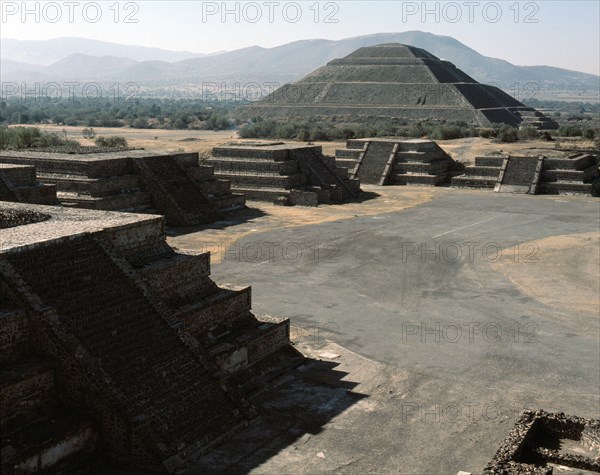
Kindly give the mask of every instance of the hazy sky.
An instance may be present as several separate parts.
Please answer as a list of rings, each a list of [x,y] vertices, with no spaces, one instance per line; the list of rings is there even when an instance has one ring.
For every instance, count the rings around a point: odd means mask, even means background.
[[[374,33],[419,30],[453,37],[485,55],[504,59],[519,65],[549,65],[600,74],[600,4],[597,0],[583,1],[457,1],[430,2],[412,1],[289,1],[224,2],[178,1],[83,1],[27,2],[2,0],[1,37],[24,39],[46,39],[67,36],[79,36],[107,41],[207,53],[222,50],[230,50],[255,45],[271,47],[297,40],[315,38],[337,39]],[[23,18],[24,4],[29,12]]]

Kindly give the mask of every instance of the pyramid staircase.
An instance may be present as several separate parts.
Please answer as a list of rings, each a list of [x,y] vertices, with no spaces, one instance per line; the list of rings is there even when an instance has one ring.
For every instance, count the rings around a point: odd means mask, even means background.
[[[559,124],[552,118],[544,115],[543,113],[532,108],[520,108],[514,110],[515,115],[520,119],[519,127],[522,128],[531,127],[540,130],[555,130],[559,128]]]
[[[346,149],[336,149],[336,161],[349,169],[350,177],[359,177],[363,183],[382,185],[414,185],[437,186],[448,182],[450,177],[454,162],[435,142],[424,140],[365,139],[364,139],[347,140]]]
[[[260,143],[233,143],[214,148],[211,157],[206,163],[214,167],[216,177],[230,181],[235,192],[243,193],[249,200],[266,201],[282,204],[313,206],[320,204],[341,203],[356,198],[360,191],[359,180],[348,178],[348,170],[338,166],[335,159],[323,155],[320,147],[291,144],[286,144],[279,142],[264,142]]]
[[[495,189],[506,161],[508,160],[508,156],[496,155],[490,155],[488,156],[479,156],[475,158],[475,165],[466,167],[464,175],[454,176],[451,181],[453,187],[483,189]]]
[[[597,158],[589,154],[577,154],[567,158],[545,158],[540,186],[540,192],[546,194],[578,194],[591,195],[595,183],[600,179],[600,175]]]
[[[210,278],[210,257],[208,253],[176,252],[166,244],[162,219],[152,218],[136,224],[128,224],[120,231],[78,235],[4,252],[0,260],[0,297],[19,296],[0,315],[1,342],[9,341],[14,350],[2,353],[10,356],[9,370],[32,347],[55,362],[57,384],[61,387],[59,404],[92,415],[94,419],[82,418],[82,426],[73,426],[74,435],[91,443],[99,439],[101,453],[120,463],[151,471],[156,470],[174,471],[182,467],[242,425],[254,414],[254,410],[228,381],[240,371],[252,368],[259,372],[268,372],[271,364],[268,360],[278,353],[289,360],[289,320],[280,318],[258,319],[251,313],[251,288],[218,287]],[[23,457],[14,455],[6,463],[14,469]],[[14,433],[21,429],[3,423],[2,432]],[[23,338],[6,337],[15,333]],[[26,440],[37,440],[28,434]],[[91,450],[86,443],[82,449]]]
[[[540,194],[577,194],[588,195],[593,194],[594,187],[600,177],[596,157],[589,154],[577,154],[567,158],[545,157],[522,157],[493,155],[476,157],[474,166],[466,167],[464,175],[452,177],[452,186],[465,188],[490,189],[501,192]]]
[[[212,168],[200,164],[198,153],[161,154],[139,151],[108,153],[92,153],[74,154],[22,151],[18,152],[2,151],[0,155],[0,163],[36,166],[39,178],[48,188],[57,189],[58,200],[64,205],[79,208],[122,211],[141,213],[165,213],[169,224],[183,226],[209,223],[219,219],[223,213],[229,213],[244,207],[245,199],[243,195],[231,193],[228,181],[215,179]]]

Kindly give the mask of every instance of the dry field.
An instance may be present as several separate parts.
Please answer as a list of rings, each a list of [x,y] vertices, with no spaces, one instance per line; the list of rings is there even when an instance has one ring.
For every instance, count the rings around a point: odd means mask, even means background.
[[[179,151],[184,152],[209,152],[214,147],[235,140],[240,140],[235,130],[222,131],[143,129],[121,128],[109,128],[95,127],[97,136],[106,136],[117,135],[125,137],[132,147],[169,152]],[[465,163],[473,163],[476,156],[496,151],[501,151],[507,153],[524,153],[530,155],[544,154],[548,155],[561,154],[560,150],[556,150],[556,142],[548,142],[540,140],[521,141],[514,143],[497,143],[490,139],[478,138],[465,138],[455,140],[437,141],[440,146],[456,160]],[[83,138],[82,133],[83,127],[72,126],[41,125],[37,127],[47,131],[61,133],[65,130],[69,139],[79,140],[83,145],[93,145],[93,140]],[[580,139],[560,138],[560,148],[590,147],[592,142]],[[325,154],[330,155],[335,155],[335,149],[344,148],[344,142],[314,142],[314,144],[322,146]]]

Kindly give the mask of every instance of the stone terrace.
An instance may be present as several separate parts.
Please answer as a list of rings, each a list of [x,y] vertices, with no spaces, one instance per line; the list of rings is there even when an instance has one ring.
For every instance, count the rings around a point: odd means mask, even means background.
[[[28,165],[4,164],[0,162],[0,200],[23,202],[37,204],[58,204],[56,185],[42,184],[37,181],[36,171],[34,166]]]
[[[255,412],[233,383],[240,370],[259,375],[274,370],[273,360],[284,364],[298,357],[289,346],[289,320],[274,318],[257,319],[251,312],[251,293],[249,287],[221,288],[210,279],[210,255],[171,249],[166,243],[163,217],[10,203],[0,204],[0,219],[7,224],[0,232],[0,327],[3,412],[2,473],[21,473],[23,467],[40,466],[45,470],[66,466],[72,468],[98,454],[122,464],[134,466],[150,472],[169,472],[179,469],[246,422]],[[24,406],[17,403],[35,387],[41,387],[38,399]],[[39,432],[45,434],[39,444],[34,443]],[[56,458],[43,455],[52,450]]]
[[[168,154],[137,150],[130,151],[75,154],[34,151],[5,151],[0,153],[0,162],[5,163],[35,165],[41,182],[57,186],[58,198],[63,205],[89,209],[138,212],[158,212],[165,215],[170,225],[185,226],[209,223],[219,219],[222,214],[244,206],[244,195],[232,194],[227,181],[216,179],[211,168],[199,164],[198,154],[190,153]]]
[[[336,150],[336,160],[349,169],[350,177],[360,179],[362,183],[381,185],[426,185],[435,186],[449,182],[457,163],[434,142],[429,140],[415,139],[405,140],[374,138],[347,140],[346,149]]]
[[[280,142],[256,142],[254,143],[230,143],[213,149],[211,158],[208,163],[214,166],[216,176],[231,181],[233,190],[244,193],[248,199],[273,202],[284,205],[294,205],[315,206],[319,204],[342,203],[357,197],[360,191],[360,181],[349,177],[347,168],[338,166],[334,158],[323,155],[321,147],[308,145],[292,144]]]

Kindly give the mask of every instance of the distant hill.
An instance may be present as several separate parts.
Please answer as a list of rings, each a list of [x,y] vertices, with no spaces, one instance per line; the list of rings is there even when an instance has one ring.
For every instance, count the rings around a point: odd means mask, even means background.
[[[229,83],[254,81],[259,83],[270,82],[284,83],[296,81],[331,60],[342,57],[361,47],[385,43],[403,43],[425,49],[440,58],[451,62],[481,83],[498,85],[509,92],[516,82],[521,91],[527,83],[533,83],[542,91],[564,90],[597,93],[600,83],[600,76],[548,66],[516,66],[504,60],[484,56],[454,38],[416,31],[400,33],[384,33],[337,40],[303,40],[272,48],[253,47],[201,57],[187,52],[172,52],[164,50],[70,38],[33,42],[19,42],[17,46],[14,40],[2,40],[2,80],[24,79],[55,80],[135,81],[144,89],[168,88],[172,89],[186,85],[197,85],[203,82]],[[27,55],[41,55],[50,53],[56,58],[61,54],[66,54],[48,67],[27,71],[26,67],[16,68],[13,63],[5,70],[5,59],[26,62]],[[81,43],[76,48],[75,41]]]
[[[48,66],[73,54],[83,54],[93,56],[106,56],[125,57],[137,61],[158,60],[172,62],[204,55],[185,51],[172,51],[156,48],[127,45],[77,37],[65,37],[48,40],[19,40],[7,38],[2,38],[1,51],[2,60],[7,59],[17,61]]]

